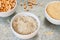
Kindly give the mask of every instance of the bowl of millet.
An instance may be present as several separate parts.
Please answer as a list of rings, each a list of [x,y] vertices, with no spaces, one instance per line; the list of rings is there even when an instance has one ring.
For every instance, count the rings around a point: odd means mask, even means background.
[[[14,35],[19,38],[24,39],[29,39],[35,36],[36,36],[36,35],[38,32],[40,28],[40,21],[37,16],[31,13],[27,12],[20,12],[22,13],[17,13],[11,20],[11,26],[10,24],[11,28],[11,29]]]

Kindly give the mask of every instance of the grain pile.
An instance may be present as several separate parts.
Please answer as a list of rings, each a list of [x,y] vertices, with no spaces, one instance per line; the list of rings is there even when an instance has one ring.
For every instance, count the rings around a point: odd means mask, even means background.
[[[36,20],[32,17],[28,16],[19,16],[15,18],[12,25],[14,29],[14,30],[20,34],[25,34],[23,35],[29,34],[33,32],[37,29],[37,24]]]

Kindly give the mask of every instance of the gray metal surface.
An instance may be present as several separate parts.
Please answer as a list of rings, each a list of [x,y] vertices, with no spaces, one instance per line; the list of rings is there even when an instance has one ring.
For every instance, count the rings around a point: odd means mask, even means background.
[[[44,13],[44,9],[47,3],[51,2],[52,1],[56,1],[54,0],[37,0],[39,4],[40,3],[44,3],[43,4],[42,6],[38,5],[34,7],[34,8],[29,11],[30,12],[36,15],[37,17],[38,15],[38,19],[39,18],[41,22],[41,26],[39,31],[37,35],[34,37],[30,39],[27,40],[60,40],[60,26],[54,25],[47,21],[44,16],[43,13]],[[12,15],[6,18],[1,18],[0,16],[0,40],[22,40],[24,39],[20,39],[15,36],[12,32],[10,26],[10,24],[11,18],[17,13],[25,11],[22,9],[24,8],[20,6],[20,0],[17,0],[18,2],[17,8],[15,14]],[[24,1],[25,0],[23,0],[23,1]]]

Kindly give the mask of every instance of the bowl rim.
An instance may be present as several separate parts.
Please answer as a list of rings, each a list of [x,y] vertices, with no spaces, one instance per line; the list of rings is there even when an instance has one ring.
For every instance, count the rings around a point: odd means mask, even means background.
[[[18,35],[21,35],[21,36],[28,36],[28,35],[31,35],[34,34],[35,32],[38,32],[39,29],[40,28],[40,21],[37,16],[29,12],[20,12],[20,13],[18,13],[11,19],[11,22],[10,25],[13,32]],[[12,23],[14,19],[16,16],[20,15],[20,13],[23,14],[25,13],[25,14],[31,14],[34,19],[36,19],[37,22],[38,23],[38,26],[37,29],[33,32],[29,34],[25,35],[24,34],[19,34],[19,33],[17,33],[14,29],[14,28],[13,29]],[[28,16],[29,16],[29,15]],[[34,17],[35,16],[35,17]],[[35,17],[36,17],[36,18]],[[37,18],[37,19],[36,18]]]
[[[15,6],[13,6],[15,7],[10,10],[7,10],[7,12],[0,12],[1,13],[5,13],[5,14],[9,12],[10,12],[16,8],[17,4],[17,0],[15,0],[16,2]]]
[[[60,2],[60,1],[54,1],[47,3],[47,5],[45,7],[45,14],[47,14],[48,16],[49,17],[54,20],[56,21],[60,21],[60,20],[56,19],[53,18],[49,16],[49,15],[46,10],[48,5],[56,2]]]

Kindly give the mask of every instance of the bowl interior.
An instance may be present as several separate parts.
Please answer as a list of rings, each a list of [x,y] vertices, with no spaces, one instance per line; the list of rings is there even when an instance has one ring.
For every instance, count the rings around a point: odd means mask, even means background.
[[[16,8],[17,4],[17,0],[15,0],[16,2],[15,6],[10,10],[9,10],[6,12],[0,12],[1,13],[5,14],[10,12],[14,10]]]
[[[60,20],[55,19],[50,16],[46,10],[48,5],[56,2],[60,2],[60,1],[54,1],[49,3],[48,3],[45,8],[45,14],[50,18],[56,21],[60,21]]]
[[[19,13],[15,15],[15,16],[12,18],[12,20],[11,20],[11,26],[13,30],[15,31],[14,28],[12,27],[12,23],[15,17],[17,17],[19,15],[20,16],[20,15],[29,16],[33,17],[34,19],[36,19],[37,25],[38,25],[37,29],[33,32],[33,33],[30,34],[33,34],[34,32],[38,31],[40,27],[40,22],[39,19],[35,15],[28,12],[22,12],[22,13]],[[19,35],[22,35],[22,34],[19,34]],[[18,34],[18,33],[17,33]],[[29,34],[28,35],[29,35]]]

